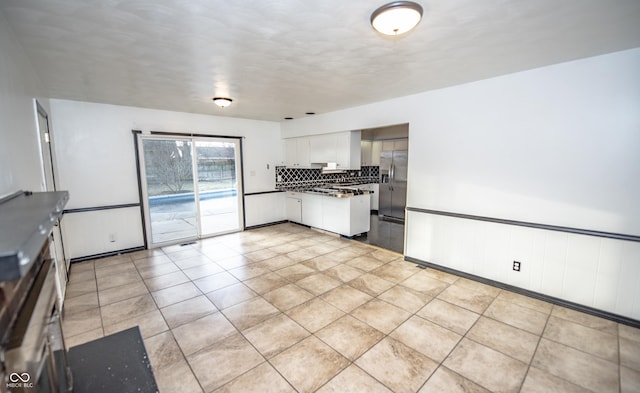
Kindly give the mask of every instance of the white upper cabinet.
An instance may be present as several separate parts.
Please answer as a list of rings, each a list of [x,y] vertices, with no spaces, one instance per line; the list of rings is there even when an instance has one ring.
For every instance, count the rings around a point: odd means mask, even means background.
[[[384,140],[383,142],[382,149],[383,151],[404,150],[408,150],[408,139],[406,138],[401,138],[403,139],[389,140]]]
[[[352,131],[350,132],[344,132],[335,134],[336,136],[336,161],[338,169],[353,169],[357,170],[360,169],[361,157],[361,131]]]
[[[364,166],[368,166],[372,165],[372,149],[373,141],[369,140],[362,140],[361,143],[361,165]]]
[[[380,164],[380,159],[382,148],[382,141],[373,141],[372,143],[371,156],[371,164],[369,165],[375,166],[379,166]]]
[[[302,168],[317,167],[321,164],[336,162],[338,169],[360,169],[361,154],[360,137],[360,131],[343,132],[285,139],[285,165],[288,167],[297,167]]]
[[[380,166],[380,154],[382,150],[382,141],[361,140],[361,166]]]
[[[315,163],[337,162],[337,143],[336,134],[324,134],[322,135],[314,135],[309,137],[310,149],[310,162]]]
[[[285,166],[295,168],[307,168],[311,167],[310,160],[309,137],[302,137],[300,138],[293,138],[285,139]]]

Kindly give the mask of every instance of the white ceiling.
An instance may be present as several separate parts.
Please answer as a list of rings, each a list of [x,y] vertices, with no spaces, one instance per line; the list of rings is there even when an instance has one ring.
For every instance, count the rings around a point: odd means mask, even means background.
[[[370,13],[389,0],[82,0],[0,0],[0,9],[29,57],[49,97],[247,118],[279,121],[288,116],[299,118],[309,111],[322,113],[551,64],[632,48],[640,47],[640,0],[417,0],[425,10],[423,20],[414,31],[400,37],[389,38],[374,32],[369,23]],[[230,96],[234,101],[233,105],[222,110],[211,102],[212,96]]]

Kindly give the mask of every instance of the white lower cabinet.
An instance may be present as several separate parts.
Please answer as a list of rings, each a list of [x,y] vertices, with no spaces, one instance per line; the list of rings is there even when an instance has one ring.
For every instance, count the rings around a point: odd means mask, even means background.
[[[293,192],[287,192],[286,201],[286,214],[289,221],[351,237],[355,235],[368,232],[370,228],[370,195],[364,195],[342,198],[305,193]]]
[[[370,228],[369,211],[370,207],[369,200],[369,195],[360,195],[347,198],[323,197],[323,214],[324,220],[322,229],[351,237],[355,235],[368,232]]]
[[[373,192],[370,196],[370,209],[373,210],[379,210],[379,184],[377,183],[370,183],[372,184],[367,184],[359,185],[358,187],[365,190],[373,191]]]
[[[296,193],[288,192],[286,198],[286,214],[287,220],[298,223],[302,223],[302,201],[300,197],[301,193]]]
[[[323,196],[319,195],[302,193],[302,224],[307,225],[312,227],[321,228],[323,227],[323,220],[324,218],[322,200]]]
[[[323,222],[322,229],[329,231],[346,235],[348,232],[348,227],[345,219],[349,214],[349,198],[344,198],[326,197],[326,196],[322,198]]]
[[[349,214],[345,217],[345,221],[348,217],[348,228],[345,227],[347,236],[353,236],[359,234],[368,232],[370,229],[370,195],[359,195],[350,198],[346,198],[349,202]]]

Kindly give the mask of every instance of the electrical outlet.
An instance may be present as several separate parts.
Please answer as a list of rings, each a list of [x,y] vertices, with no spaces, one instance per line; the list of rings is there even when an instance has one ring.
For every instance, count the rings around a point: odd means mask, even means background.
[[[521,262],[517,261],[513,261],[513,269],[514,271],[518,271],[518,273],[521,269]]]

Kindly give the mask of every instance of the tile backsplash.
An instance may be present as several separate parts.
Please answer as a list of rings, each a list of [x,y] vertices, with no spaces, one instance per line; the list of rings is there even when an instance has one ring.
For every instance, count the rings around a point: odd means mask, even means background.
[[[276,188],[281,189],[287,189],[318,185],[326,183],[343,182],[378,183],[379,181],[379,166],[362,166],[360,170],[346,170],[345,173],[337,173],[323,174],[319,168],[312,168],[308,169],[298,168],[288,168],[284,166],[276,166]]]

